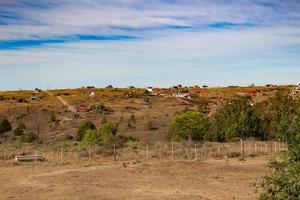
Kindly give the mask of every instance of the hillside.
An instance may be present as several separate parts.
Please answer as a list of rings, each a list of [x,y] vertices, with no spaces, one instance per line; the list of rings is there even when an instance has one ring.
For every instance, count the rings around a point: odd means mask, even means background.
[[[100,125],[105,120],[119,123],[119,134],[128,135],[136,135],[142,142],[150,141],[152,142],[165,140],[167,132],[167,125],[172,117],[175,113],[186,109],[206,109],[209,116],[213,113],[236,95],[252,95],[254,103],[267,99],[275,94],[278,90],[294,88],[289,86],[281,86],[279,87],[237,87],[215,88],[206,88],[194,87],[184,88],[178,87],[165,89],[154,88],[150,93],[141,88],[96,88],[92,87],[88,88],[55,90],[45,91],[12,91],[0,92],[0,118],[7,118],[12,124],[13,128],[17,127],[19,123],[24,123],[29,131],[39,134],[39,137],[48,140],[58,140],[62,139],[67,135],[73,136],[78,127],[85,121],[93,121],[96,125]],[[10,138],[12,134],[6,133],[2,140]],[[187,95],[182,98],[182,94]]]

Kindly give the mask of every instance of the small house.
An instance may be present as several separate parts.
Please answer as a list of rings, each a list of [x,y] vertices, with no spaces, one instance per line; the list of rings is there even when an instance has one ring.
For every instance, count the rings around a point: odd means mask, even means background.
[[[89,94],[89,96],[92,96],[90,97],[95,96],[95,92],[94,91],[90,91]]]
[[[190,94],[186,92],[179,92],[174,95],[174,96],[178,98],[181,98],[190,99]]]
[[[31,99],[31,101],[36,101],[37,99],[37,97],[36,96],[32,96]]]

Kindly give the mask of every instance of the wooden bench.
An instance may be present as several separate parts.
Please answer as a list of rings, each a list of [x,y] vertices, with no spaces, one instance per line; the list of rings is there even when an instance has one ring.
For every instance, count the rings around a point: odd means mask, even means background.
[[[44,159],[44,155],[23,155],[25,156],[21,155],[23,156],[15,156],[15,160],[18,161],[22,162],[27,161],[43,161]]]

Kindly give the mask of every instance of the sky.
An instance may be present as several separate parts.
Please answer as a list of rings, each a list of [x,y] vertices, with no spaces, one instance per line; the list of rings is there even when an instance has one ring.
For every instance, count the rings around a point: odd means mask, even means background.
[[[167,87],[175,84],[220,86],[235,85],[249,85],[253,83],[257,85],[274,84],[292,84],[300,82],[300,0],[150,0],[44,0],[40,1],[32,0],[0,0],[0,90],[11,90],[39,88],[73,88],[90,85],[101,87],[112,85],[118,87],[125,87],[131,85],[142,87],[150,86]]]

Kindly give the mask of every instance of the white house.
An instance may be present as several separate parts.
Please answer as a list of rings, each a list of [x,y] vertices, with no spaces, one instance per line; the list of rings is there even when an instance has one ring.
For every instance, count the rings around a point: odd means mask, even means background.
[[[190,99],[190,94],[185,92],[179,92],[174,95],[174,96],[178,98],[181,98]]]
[[[91,91],[89,92],[89,96],[95,96],[95,92]]]

